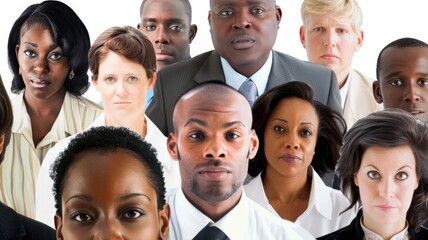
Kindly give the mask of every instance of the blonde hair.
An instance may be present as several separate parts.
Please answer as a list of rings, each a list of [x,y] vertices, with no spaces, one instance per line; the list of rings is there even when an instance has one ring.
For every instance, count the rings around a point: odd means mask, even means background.
[[[308,18],[309,14],[314,14],[330,16],[330,17],[341,20],[351,20],[351,26],[355,33],[359,34],[363,19],[363,15],[360,7],[356,0],[304,0],[301,6],[301,16],[304,27]]]

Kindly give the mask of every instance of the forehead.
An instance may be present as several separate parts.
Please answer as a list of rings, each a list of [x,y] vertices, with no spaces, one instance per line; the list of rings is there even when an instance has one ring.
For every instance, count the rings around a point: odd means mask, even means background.
[[[352,25],[352,19],[346,18],[341,18],[337,16],[324,15],[313,13],[309,13],[307,19],[307,24],[312,25],[331,25],[336,26],[336,25],[340,26],[344,26],[351,27]]]
[[[174,114],[174,119],[176,119],[181,126],[191,118],[196,118],[205,119],[214,123],[218,123],[218,121],[240,121],[245,123],[247,128],[251,127],[252,116],[250,107],[246,99],[238,93],[223,94],[217,98],[213,98],[212,96],[208,96],[202,92],[198,92],[182,98],[177,104]]]
[[[368,148],[363,154],[362,159],[361,166],[363,167],[369,165],[374,166],[380,170],[390,170],[394,171],[404,166],[409,166],[415,170],[415,163],[416,165],[415,157],[411,148],[405,144],[401,146],[391,147],[373,146]]]
[[[396,72],[400,71],[404,69],[409,70],[409,69],[420,70],[424,70],[425,73],[428,72],[428,48],[420,47],[408,47],[400,48],[392,47],[384,50],[381,57],[380,75],[387,75],[392,72]]]
[[[182,2],[178,0],[148,0],[144,5],[141,15],[142,18],[147,19],[174,19],[187,20],[190,18],[187,14],[187,10]]]
[[[273,5],[275,4],[275,0],[211,0],[210,3],[211,7],[228,6],[232,7],[235,6],[243,6],[262,5]]]
[[[310,103],[305,100],[298,98],[294,97],[292,98],[288,98],[280,100],[271,115],[272,118],[279,115],[284,118],[288,119],[303,120],[301,121],[316,123],[318,126],[318,116],[314,107]]]

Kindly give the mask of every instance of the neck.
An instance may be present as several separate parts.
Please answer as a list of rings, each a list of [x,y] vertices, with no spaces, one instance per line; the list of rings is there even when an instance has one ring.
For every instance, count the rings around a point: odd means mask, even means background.
[[[273,198],[277,199],[284,203],[284,204],[296,201],[297,200],[309,198],[311,187],[311,182],[308,176],[307,171],[303,171],[302,173],[296,174],[292,176],[285,176],[279,173],[268,165],[266,168],[266,172],[263,180],[263,184],[266,195],[268,199]]]
[[[114,114],[108,114],[110,113],[105,111],[105,125],[108,126],[121,127],[125,127],[137,133],[144,139],[147,133],[147,127],[145,115],[144,113],[137,117],[132,118],[120,116],[118,117]]]
[[[336,76],[338,83],[339,89],[343,89],[342,88],[346,83],[346,82],[348,79],[348,77],[350,73],[350,69],[348,69],[346,70],[341,72],[337,72],[336,75]]]
[[[239,202],[242,195],[242,186],[227,199],[222,201],[213,202],[209,202],[200,198],[200,197],[191,192],[188,192],[183,189],[183,192],[188,201],[201,212],[208,217],[214,222],[218,221],[234,208]]]
[[[363,224],[366,228],[382,237],[384,239],[390,239],[395,235],[402,231],[403,231],[406,226],[406,222],[405,218],[402,220],[395,222],[386,224],[382,222],[379,222],[379,219],[372,219],[368,217],[367,218],[368,214],[364,214],[364,207],[363,210]]]
[[[39,116],[44,116],[53,114],[54,115],[58,115],[59,112],[62,107],[66,92],[65,89],[62,91],[60,91],[53,95],[47,98],[38,98],[26,91],[24,93],[24,102],[26,106],[28,114],[32,117]]]

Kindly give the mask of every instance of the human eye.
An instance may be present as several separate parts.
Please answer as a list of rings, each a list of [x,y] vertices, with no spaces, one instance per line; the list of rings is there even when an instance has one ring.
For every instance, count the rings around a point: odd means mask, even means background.
[[[192,140],[198,141],[202,141],[205,137],[204,133],[199,131],[195,131],[191,133],[190,132],[189,138]]]
[[[170,26],[169,29],[176,32],[182,31],[183,27],[183,25],[179,24],[174,24]]]
[[[343,34],[347,32],[347,30],[343,28],[338,28],[337,31],[337,33]]]
[[[285,132],[286,131],[285,128],[279,125],[277,125],[273,126],[273,128],[274,132],[281,133]]]
[[[396,178],[401,181],[405,180],[410,176],[405,172],[399,172],[396,174]]]
[[[254,8],[251,10],[252,14],[257,15],[263,14],[265,11],[264,9],[260,7],[255,7],[257,8]]]
[[[145,27],[146,30],[148,31],[152,31],[156,30],[156,25],[154,24],[147,24]]]
[[[227,140],[232,140],[237,139],[240,135],[238,133],[234,132],[227,132],[225,137],[226,137]]]
[[[428,86],[428,80],[426,79],[420,79],[417,81],[418,85],[419,85],[423,87],[424,87]]]
[[[143,214],[140,210],[134,209],[133,209],[126,211],[123,215],[125,218],[130,219],[135,219],[140,217],[144,215]]]
[[[50,54],[49,58],[53,60],[58,60],[62,58],[62,53],[56,52],[54,52]]]
[[[301,131],[301,135],[305,137],[308,137],[313,135],[311,130],[309,129],[304,129]]]
[[[322,27],[315,27],[314,30],[316,32],[323,32],[324,30],[324,28]]]
[[[128,79],[128,81],[132,82],[136,82],[138,79],[138,78],[134,76],[130,76]]]
[[[36,53],[34,51],[30,50],[24,50],[24,54],[29,57],[35,57],[36,55]]]
[[[115,79],[112,77],[107,77],[103,80],[107,83],[113,83]]]
[[[376,171],[369,171],[368,173],[367,171],[367,176],[371,179],[376,179],[380,178],[380,174]]]
[[[220,11],[220,15],[225,17],[228,16],[232,15],[233,13],[233,11],[229,9],[224,10]]]
[[[389,81],[389,84],[395,87],[399,87],[403,85],[403,81],[399,79],[396,79]]]
[[[90,214],[86,213],[79,213],[81,212],[74,214],[72,217],[73,220],[78,222],[85,223],[89,222],[94,220],[94,216],[93,218]]]

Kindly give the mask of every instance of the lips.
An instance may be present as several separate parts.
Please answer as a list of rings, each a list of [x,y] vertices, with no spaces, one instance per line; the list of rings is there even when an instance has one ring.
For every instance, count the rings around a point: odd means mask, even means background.
[[[234,49],[241,50],[251,48],[255,43],[255,39],[248,35],[239,35],[235,37],[230,41]]]
[[[38,78],[32,78],[34,79],[30,79],[29,81],[32,86],[36,88],[42,88],[46,87],[51,84],[51,82],[47,80],[43,80]]]
[[[282,160],[289,163],[294,163],[302,161],[302,160],[299,156],[292,154],[287,154],[283,155],[279,158]]]
[[[329,60],[334,60],[338,59],[338,56],[337,56],[333,54],[325,54],[321,56],[322,59]]]
[[[173,58],[173,53],[170,51],[166,49],[164,49],[156,48],[156,56],[157,60],[162,60],[169,59]]]
[[[224,177],[230,173],[232,172],[227,169],[222,167],[218,168],[204,168],[198,171],[198,174],[209,179],[214,180],[218,180]]]
[[[425,114],[425,111],[424,110],[416,109],[407,109],[406,111],[410,113],[412,113],[410,114],[417,116],[415,115],[420,115]]]

